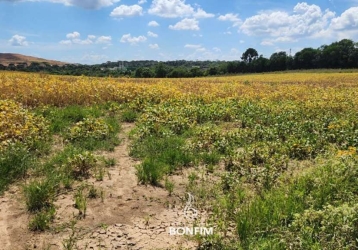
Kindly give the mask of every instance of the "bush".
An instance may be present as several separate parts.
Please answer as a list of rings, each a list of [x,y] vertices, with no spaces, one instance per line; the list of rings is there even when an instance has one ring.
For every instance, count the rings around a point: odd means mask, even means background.
[[[81,121],[76,123],[74,126],[70,128],[68,132],[65,136],[69,141],[74,141],[89,138],[100,140],[104,139],[108,137],[112,129],[105,121],[104,119],[98,118],[85,118],[85,119]]]
[[[75,178],[88,178],[90,174],[90,170],[95,167],[97,163],[97,159],[91,152],[87,151],[85,151],[85,152],[77,154],[76,154],[70,158],[68,163],[67,163],[71,170]]]
[[[318,244],[323,249],[356,249],[358,245],[357,239],[358,235],[358,204],[350,205],[346,203],[336,207],[331,205],[324,206],[322,210],[315,210],[311,208],[306,210],[301,214],[296,214],[292,225],[291,230],[298,233],[298,236],[296,242],[297,246],[307,246]]]
[[[24,190],[27,208],[30,212],[34,212],[42,210],[53,206],[53,202],[55,197],[55,185],[49,180],[45,180],[43,181],[34,181],[24,187]]]
[[[20,143],[24,145],[31,150],[36,150],[38,145],[45,141],[48,141],[49,137],[49,129],[47,121],[43,117],[37,116],[30,112],[19,104],[13,101],[7,100],[0,100],[0,152],[4,150],[13,144]]]

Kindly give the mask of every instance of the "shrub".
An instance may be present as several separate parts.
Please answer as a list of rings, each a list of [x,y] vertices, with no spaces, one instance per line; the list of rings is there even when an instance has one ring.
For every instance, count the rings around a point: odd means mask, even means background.
[[[31,150],[36,150],[40,144],[49,139],[49,127],[47,121],[43,117],[35,115],[24,108],[19,104],[13,101],[7,100],[0,100],[0,152],[7,148],[13,144],[20,143],[26,146]]]
[[[104,119],[98,118],[85,118],[85,119],[81,121],[76,123],[73,127],[70,128],[68,132],[65,136],[69,141],[74,141],[89,138],[100,140],[108,137],[110,133],[112,128],[106,123]]]
[[[34,212],[42,210],[53,206],[53,202],[55,197],[55,185],[49,180],[45,180],[43,181],[34,181],[24,187],[24,190],[27,208],[29,211]]]
[[[76,154],[69,159],[68,163],[67,163],[71,170],[75,178],[88,178],[90,174],[90,170],[96,166],[97,162],[97,158],[91,152],[87,151],[86,151],[82,153]]]

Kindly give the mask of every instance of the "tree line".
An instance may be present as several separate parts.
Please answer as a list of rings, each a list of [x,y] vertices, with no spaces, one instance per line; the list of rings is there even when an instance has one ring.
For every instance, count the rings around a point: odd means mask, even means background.
[[[13,63],[6,66],[0,64],[0,70],[35,72],[41,72],[53,74],[70,75],[80,75],[106,77],[110,76],[115,77],[123,76],[143,78],[152,78],[150,77],[163,78],[167,77],[173,78],[195,77],[247,73],[255,73],[292,70],[323,69],[341,69],[358,68],[358,43],[348,39],[344,39],[340,41],[331,43],[330,45],[323,45],[318,48],[305,48],[291,56],[284,51],[274,53],[268,58],[258,54],[257,50],[253,48],[248,48],[237,61],[191,61],[181,60],[162,62],[152,60],[111,62],[93,65],[70,64],[62,66],[52,65],[45,63],[32,62],[29,66],[25,63],[14,65]]]

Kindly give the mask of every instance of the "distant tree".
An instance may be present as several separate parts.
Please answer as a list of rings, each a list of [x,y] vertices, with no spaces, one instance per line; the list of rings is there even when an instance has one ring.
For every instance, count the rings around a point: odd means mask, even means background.
[[[294,65],[296,69],[310,69],[318,67],[319,51],[319,50],[311,48],[304,48],[304,49],[296,53],[294,57]]]
[[[227,73],[232,73],[230,74],[237,73],[239,72],[239,63],[234,61],[230,62],[228,62],[227,65]]]
[[[252,72],[262,72],[269,71],[270,65],[270,60],[264,57],[262,56],[264,55],[260,55],[254,62],[253,60],[252,66],[250,70]]]
[[[143,77],[143,69],[144,68],[140,67],[136,69],[135,73],[135,77],[139,78]]]
[[[142,73],[142,77],[145,78],[151,78],[155,75],[154,74],[153,72],[150,68],[147,67],[143,68]]]
[[[276,52],[271,55],[270,60],[270,70],[273,71],[282,71],[287,69],[286,61],[287,59],[287,53],[283,51],[279,52]]]
[[[181,78],[188,77],[189,75],[189,73],[187,69],[183,67],[174,67],[167,76],[173,78]]]
[[[190,73],[191,77],[199,77],[203,76],[203,72],[201,71],[199,67],[192,67],[194,68],[190,69]]]
[[[210,67],[207,73],[209,75],[215,75],[219,74],[219,69],[216,67]]]
[[[10,63],[7,67],[8,70],[15,71],[16,69],[16,67],[14,63]]]
[[[258,58],[258,53],[255,49],[251,48],[248,48],[242,55],[241,59],[245,62],[247,63],[251,63],[254,60]]]
[[[167,69],[165,65],[163,64],[165,63],[160,62],[155,68],[155,77],[160,78],[164,78],[166,77],[168,72],[167,73]]]

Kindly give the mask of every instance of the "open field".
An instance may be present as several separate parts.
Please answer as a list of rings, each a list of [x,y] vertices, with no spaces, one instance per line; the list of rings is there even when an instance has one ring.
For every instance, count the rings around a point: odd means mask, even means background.
[[[0,249],[354,249],[358,247],[358,73],[303,73],[242,75],[230,77],[183,79],[144,79],[76,77],[0,72],[0,242],[4,243]],[[169,227],[213,227],[213,235],[169,235]],[[183,211],[188,198],[187,193],[194,195],[198,215],[194,218],[185,216]]]

